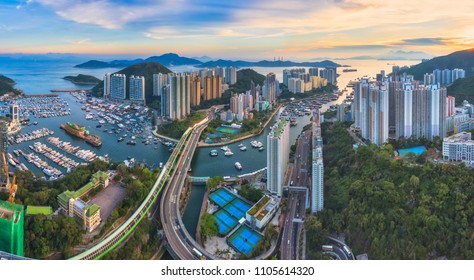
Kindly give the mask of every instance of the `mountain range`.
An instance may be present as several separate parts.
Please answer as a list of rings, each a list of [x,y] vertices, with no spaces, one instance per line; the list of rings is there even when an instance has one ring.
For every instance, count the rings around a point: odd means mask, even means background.
[[[327,60],[319,62],[303,62],[283,61],[279,60],[275,61],[261,60],[263,61],[253,62],[240,60],[236,61],[228,60],[218,60],[205,62],[192,58],[183,57],[173,53],[168,53],[158,56],[154,56],[144,59],[122,60],[114,60],[107,62],[96,60],[92,60],[76,65],[77,68],[123,68],[135,64],[145,62],[156,62],[168,67],[173,66],[189,65],[201,68],[210,68],[218,66],[225,67],[233,66],[238,68],[249,67],[290,67],[294,66],[309,67],[339,67],[340,65],[331,61]],[[201,57],[207,60],[210,57]]]

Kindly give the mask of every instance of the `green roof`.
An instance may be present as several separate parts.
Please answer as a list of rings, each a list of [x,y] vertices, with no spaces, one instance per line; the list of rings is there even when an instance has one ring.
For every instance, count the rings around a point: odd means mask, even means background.
[[[26,210],[26,214],[29,215],[40,215],[38,214],[47,215],[51,215],[53,212],[51,207],[49,206],[27,206]]]
[[[107,179],[108,177],[106,173],[102,171],[99,171],[94,174],[93,174],[91,179],[90,182],[85,185],[78,190],[74,192],[75,191],[66,191],[58,195],[58,199],[63,202],[67,204],[70,198],[76,199],[81,197],[86,193],[92,189],[98,182],[98,181]]]
[[[273,131],[273,135],[276,137],[280,137],[281,134],[286,124],[286,119],[283,119],[279,121],[276,125],[276,127],[274,127]]]
[[[93,205],[88,205],[86,208],[87,212],[86,213],[87,216],[89,217],[93,216],[96,212],[100,210],[100,206],[99,206],[95,204],[91,204]]]

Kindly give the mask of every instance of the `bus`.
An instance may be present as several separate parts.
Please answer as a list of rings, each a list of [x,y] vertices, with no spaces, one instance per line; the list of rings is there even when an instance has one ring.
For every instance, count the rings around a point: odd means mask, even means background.
[[[333,246],[331,245],[322,245],[322,250],[325,251],[333,251]]]
[[[192,251],[194,255],[198,257],[198,258],[202,260],[203,259],[205,259],[205,257],[200,251],[195,248],[193,248]]]
[[[349,249],[345,244],[342,248],[347,255],[350,256],[351,256],[351,253]]]

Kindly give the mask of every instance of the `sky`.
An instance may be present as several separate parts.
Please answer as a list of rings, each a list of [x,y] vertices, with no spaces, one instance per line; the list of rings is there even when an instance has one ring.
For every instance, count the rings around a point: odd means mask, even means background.
[[[378,57],[386,55],[425,56],[430,57],[474,47],[474,0],[447,1],[429,0],[406,0],[386,1],[364,0],[241,0],[237,1],[221,0],[115,0],[0,0],[0,53],[71,53],[143,57],[171,52],[191,57],[208,56],[213,58],[244,59],[272,59],[277,56],[286,59],[317,60],[325,58],[348,58],[358,56],[373,56]]]

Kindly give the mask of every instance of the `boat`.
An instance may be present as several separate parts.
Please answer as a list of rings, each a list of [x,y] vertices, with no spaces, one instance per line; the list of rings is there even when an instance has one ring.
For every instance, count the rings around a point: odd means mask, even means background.
[[[91,114],[87,114],[85,118],[87,119],[85,120],[90,120],[94,118],[95,117]]]
[[[228,146],[225,146],[221,147],[221,150],[225,151],[229,150]]]
[[[9,159],[8,160],[8,161],[11,165],[15,167],[16,165],[16,164],[11,158]]]
[[[260,151],[263,151],[264,149],[264,147],[262,146],[261,147],[260,146],[258,150]]]
[[[232,156],[234,153],[229,149],[223,154],[226,156]]]
[[[240,148],[240,147],[244,147],[244,145],[245,144],[241,143],[237,146]]]
[[[213,157],[219,156],[218,155],[218,151],[216,150],[211,150],[210,152],[210,156]]]
[[[159,166],[160,169],[163,168],[163,162],[161,162],[160,161]]]
[[[44,168],[43,171],[46,175],[51,176],[55,175],[54,174],[54,171],[50,169],[46,168]]]
[[[38,125],[38,122],[36,121],[32,123],[34,124],[32,125]]]
[[[100,124],[96,125],[96,128],[101,128],[102,126],[103,125]]]
[[[123,137],[119,137],[117,141],[120,142],[121,142],[125,139]]]
[[[135,136],[131,136],[132,141],[133,140],[137,138]]]
[[[242,170],[242,166],[239,162],[235,162],[235,165],[234,165],[237,170]]]
[[[243,146],[239,148],[241,151],[246,151],[247,149],[247,147],[245,146]]]
[[[136,142],[132,140],[131,140],[127,142],[127,145],[136,145]]]
[[[61,125],[60,127],[70,134],[85,140],[88,143],[92,145],[97,147],[102,145],[102,141],[101,138],[95,135],[90,134],[90,132],[83,126],[75,124],[75,123],[68,122],[66,123]]]

